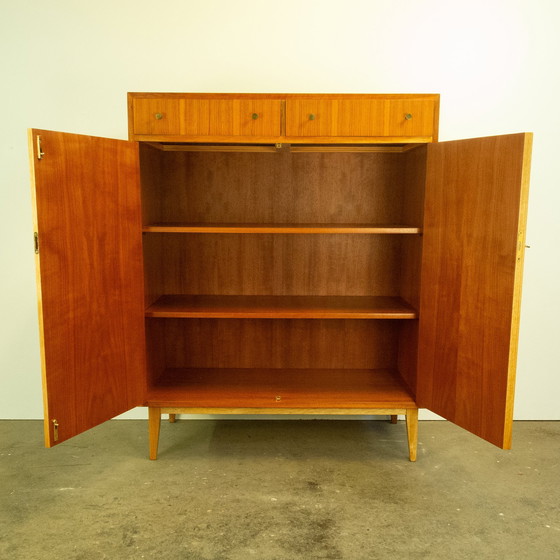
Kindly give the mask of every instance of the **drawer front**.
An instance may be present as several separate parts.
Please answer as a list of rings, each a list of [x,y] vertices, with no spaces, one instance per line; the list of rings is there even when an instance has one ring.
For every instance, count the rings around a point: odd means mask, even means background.
[[[133,100],[133,133],[139,135],[206,136],[279,136],[281,132],[281,100],[189,98],[163,98],[138,98]]]
[[[432,137],[434,134],[434,120],[435,102],[431,99],[403,99],[388,99],[385,114],[385,136],[422,137]]]
[[[347,137],[382,136],[384,132],[384,99],[337,99],[333,100],[313,99],[288,99],[286,105],[286,136],[322,137]]]
[[[434,133],[434,121],[435,101],[431,99],[421,99],[410,98],[342,99],[288,99],[286,106],[286,135],[295,137],[432,137]]]
[[[210,100],[209,113],[209,136],[279,136],[281,132],[281,100],[249,99],[216,99]]]
[[[207,135],[209,128],[209,100],[203,99],[161,98],[140,98],[133,101],[133,126],[134,134],[143,135]]]

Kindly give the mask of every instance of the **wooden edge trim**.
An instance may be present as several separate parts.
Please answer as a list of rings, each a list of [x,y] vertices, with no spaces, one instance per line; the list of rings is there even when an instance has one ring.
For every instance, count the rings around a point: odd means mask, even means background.
[[[252,152],[275,153],[280,150],[275,145],[260,145],[256,144],[252,145],[236,144],[238,145],[216,144],[211,145],[201,144],[178,144],[156,143],[149,143],[149,145],[162,151],[167,152],[210,152],[214,153],[221,152]]]
[[[134,94],[128,93],[127,96],[128,121],[128,139],[133,141],[134,137],[134,110],[133,106]]]
[[[440,95],[438,94],[434,100],[434,114],[433,127],[432,132],[433,142],[438,142],[439,134],[439,123],[440,101]]]
[[[241,93],[229,92],[225,93],[213,92],[128,92],[128,96],[132,98],[137,98],[152,99],[159,98],[163,99],[167,98],[171,99],[175,98],[194,99],[223,99],[227,100],[244,99],[276,99],[280,100],[297,99],[319,99],[323,100],[360,99],[429,99],[438,100],[440,94],[434,93],[261,93]]]
[[[399,415],[397,414],[405,415],[410,408],[401,407],[395,408],[378,408],[358,409],[338,408],[332,409],[310,408],[208,408],[181,407],[165,406],[161,408],[161,413],[166,414],[207,414],[218,415],[223,414],[270,415]]]
[[[358,144],[337,146],[326,144],[305,145],[291,144],[260,145],[256,144],[251,145],[237,144],[191,144],[156,142],[144,142],[144,144],[164,152],[250,152],[279,153],[284,147],[293,153],[354,153],[404,153],[424,145],[423,143],[412,143],[397,145],[378,144],[376,145],[362,145]]]
[[[507,382],[503,448],[510,449],[512,442],[512,429],[516,371],[517,365],[519,330],[521,303],[523,271],[526,239],[526,229],[528,205],[530,171],[533,137],[533,133],[524,133],[523,157],[521,173],[521,186],[520,193],[516,259],[514,278],[512,315],[510,334],[510,347],[508,363],[508,378]]]
[[[245,144],[276,144],[280,143],[289,144],[317,144],[321,145],[340,144],[381,144],[424,144],[433,142],[433,136],[416,136],[412,137],[394,136],[329,137],[325,136],[320,137],[288,136],[198,136],[176,135],[143,135],[131,134],[128,140],[146,142],[186,143]]]
[[[44,324],[42,300],[42,292],[40,266],[40,253],[35,253],[35,268],[37,299],[39,338],[41,370],[44,432],[44,442],[46,447],[51,447],[54,443],[51,438],[51,423],[49,417],[49,408],[47,387],[46,380],[46,365],[44,331]],[[30,178],[32,209],[33,231],[39,233],[37,207],[35,168],[36,148],[37,150],[36,139],[39,131],[32,129],[28,129],[28,150],[30,170]]]
[[[303,311],[251,311],[251,310],[236,312],[236,311],[169,311],[146,311],[145,317],[150,318],[182,318],[223,319],[231,319],[235,318],[246,319],[365,319],[372,320],[376,319],[395,320],[413,320],[418,318],[418,314],[414,311],[406,312],[386,312],[382,311],[362,312],[313,311],[309,312]]]
[[[381,234],[417,235],[422,233],[422,228],[405,226],[399,227],[321,227],[319,224],[317,227],[279,226],[262,227],[254,226],[173,226],[146,225],[141,229],[145,233],[228,233],[267,234],[271,233],[294,234]]]

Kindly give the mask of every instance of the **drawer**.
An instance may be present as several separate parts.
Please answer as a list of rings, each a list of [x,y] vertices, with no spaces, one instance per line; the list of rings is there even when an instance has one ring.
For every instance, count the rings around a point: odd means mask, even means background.
[[[216,99],[210,101],[209,113],[210,118],[208,135],[213,136],[279,136],[281,132],[281,100],[255,99]]]
[[[434,99],[405,98],[380,98],[334,99],[288,99],[286,105],[286,136],[292,137],[434,137],[434,121],[435,103]]]
[[[384,99],[314,99],[288,99],[286,105],[286,136],[325,137],[331,136],[346,137],[382,136],[384,129]]]
[[[168,98],[135,98],[133,102],[133,126],[134,134],[143,135],[207,135],[209,128],[209,100],[203,99]]]
[[[236,136],[279,136],[281,131],[281,101],[272,99],[227,99],[205,98],[162,98],[134,98],[133,103],[133,130],[135,135],[153,135],[227,137]]]
[[[434,137],[434,123],[435,101],[432,99],[404,98],[387,100],[386,104],[385,119],[385,125],[384,136],[420,137]]]

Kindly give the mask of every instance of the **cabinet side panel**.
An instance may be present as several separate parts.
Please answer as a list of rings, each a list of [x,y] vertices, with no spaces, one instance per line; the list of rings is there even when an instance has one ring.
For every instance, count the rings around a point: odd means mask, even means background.
[[[426,163],[426,146],[420,146],[406,152],[403,156],[403,176],[404,194],[402,198],[402,222],[423,228],[423,217],[425,193]],[[422,247],[423,237],[419,235],[405,236],[402,240],[400,286],[400,296],[418,310],[420,306],[420,283],[422,256]],[[418,321],[407,321],[402,323],[399,338],[399,372],[413,395],[416,395],[417,383],[418,351]]]
[[[416,395],[417,391],[418,352],[418,320],[412,321],[402,321],[400,325],[398,353],[398,370],[402,378],[412,395]]]
[[[426,146],[422,146],[404,153],[403,162],[403,180],[404,188],[402,212],[402,222],[423,228],[426,170]],[[420,282],[422,251],[422,236],[411,236],[403,239],[401,263],[401,296],[418,310],[420,297]]]
[[[162,218],[161,176],[163,165],[163,152],[151,146],[140,143],[139,148],[142,209],[142,225],[161,222]],[[144,273],[144,290],[145,306],[147,307],[163,294],[162,263],[161,237],[143,235]]]
[[[127,142],[47,131],[34,130],[31,137],[41,136],[42,159],[34,155],[34,168],[39,254],[42,331],[44,347],[44,387],[47,393],[48,444],[54,443],[53,420],[58,422],[58,443],[143,402],[145,359],[142,293],[143,295],[140,201],[137,145]]]
[[[500,447],[508,447],[511,433],[513,390],[515,371],[514,349],[517,343],[517,311],[520,294],[520,264],[524,249],[525,212],[527,196],[527,154],[530,150],[529,135],[520,134],[443,143],[428,146],[428,156],[420,317],[419,403]]]

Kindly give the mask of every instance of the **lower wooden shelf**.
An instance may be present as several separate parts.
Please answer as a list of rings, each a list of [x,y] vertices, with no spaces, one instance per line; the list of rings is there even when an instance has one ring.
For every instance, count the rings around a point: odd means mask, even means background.
[[[210,295],[178,295],[163,295],[147,309],[145,315],[154,318],[282,318],[385,319],[416,319],[418,315],[417,311],[401,298],[378,296],[232,296]]]
[[[172,223],[165,222],[144,225],[142,229],[143,233],[190,233],[269,234],[279,233],[284,234],[421,234],[423,229],[418,226],[403,224],[371,224],[349,223],[308,223],[304,224],[274,223],[185,223],[176,222]]]
[[[405,409],[416,408],[415,400],[397,371],[381,369],[218,369],[198,369],[178,368],[165,370],[156,383],[148,389],[147,406],[154,407],[202,409],[208,413],[212,409],[229,409],[238,412],[242,409],[263,409],[262,412],[273,413],[294,409],[293,413],[306,413],[305,408],[321,414],[319,409],[345,411],[352,409],[366,410],[377,409]]]

